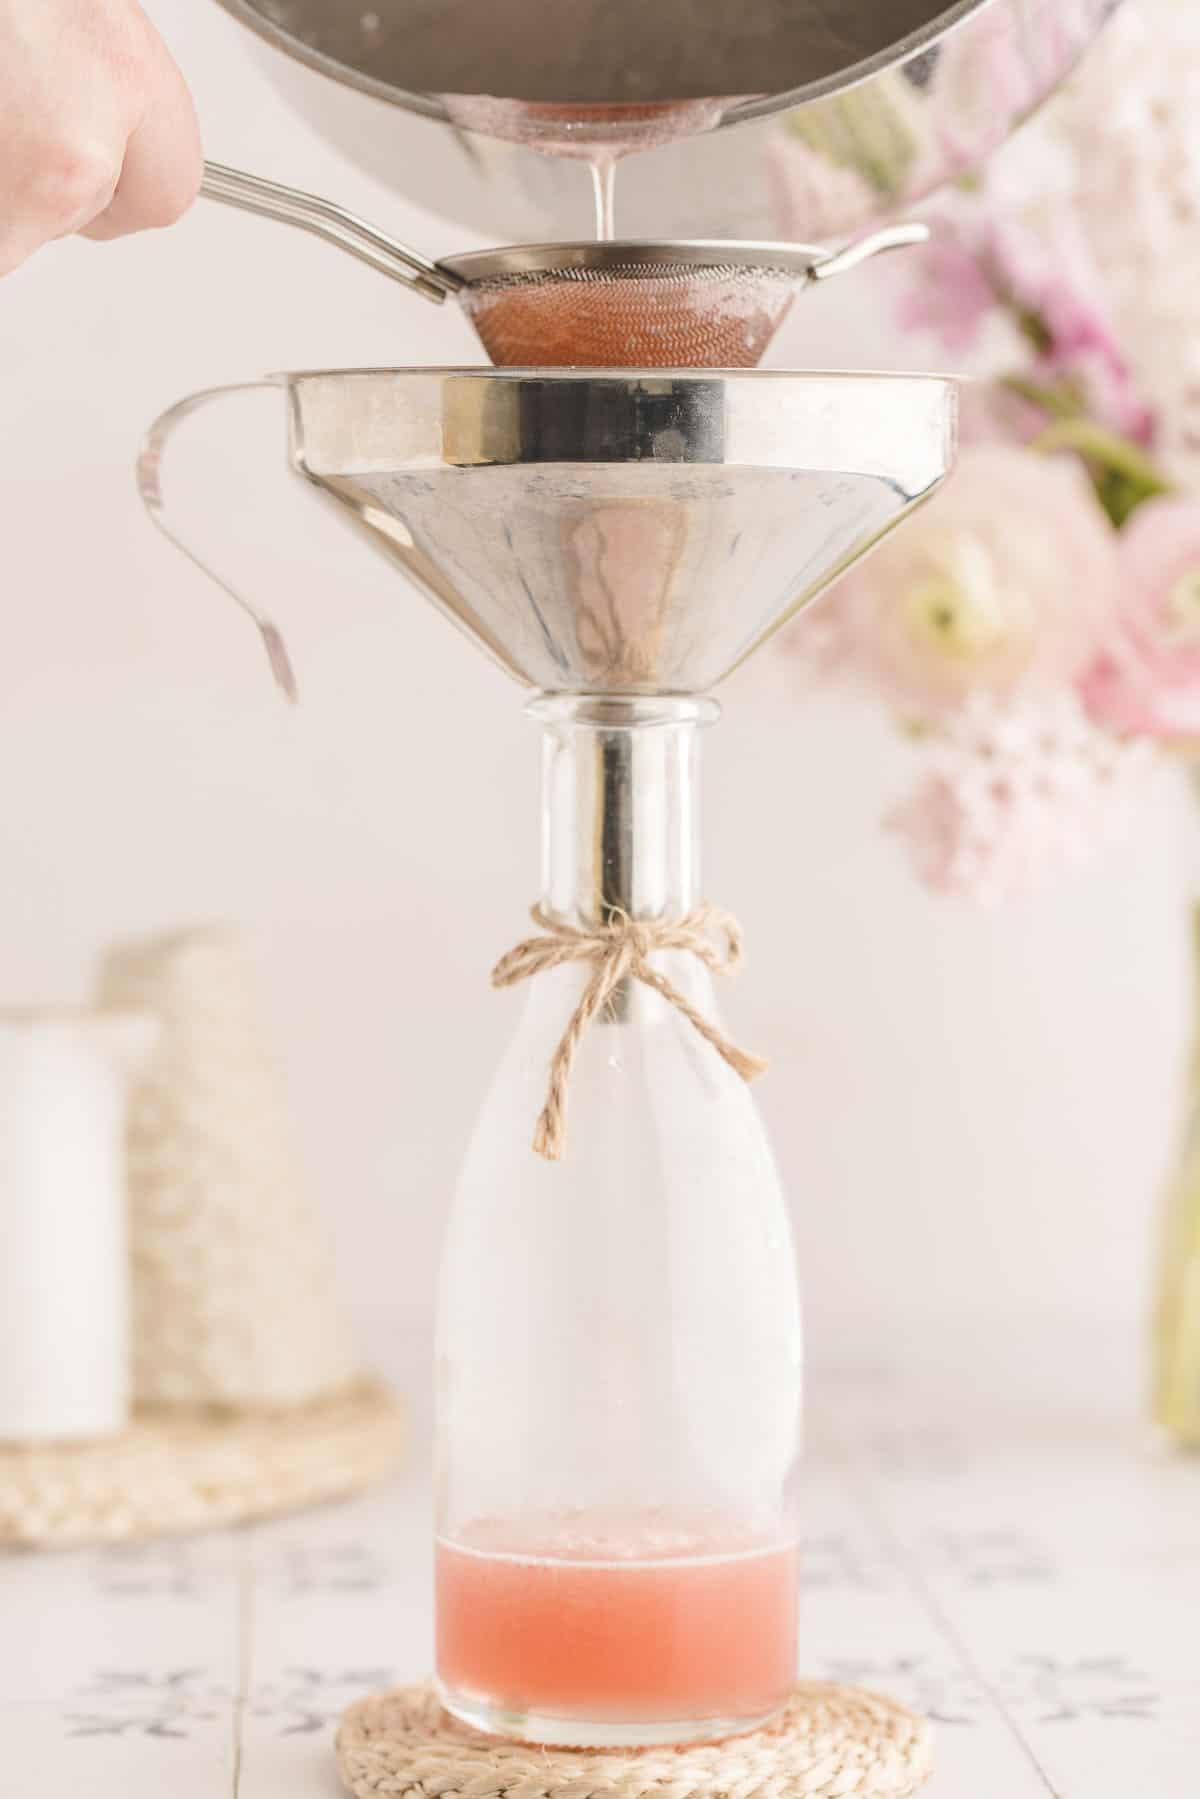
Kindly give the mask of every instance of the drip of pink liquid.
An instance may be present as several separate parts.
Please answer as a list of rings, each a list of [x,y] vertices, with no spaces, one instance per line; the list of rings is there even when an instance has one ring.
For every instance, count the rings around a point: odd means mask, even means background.
[[[478,95],[448,95],[443,97],[449,116],[456,125],[531,147],[550,155],[586,161],[590,168],[595,206],[596,238],[605,242],[614,236],[613,193],[616,162],[625,156],[713,129],[740,97],[722,97],[637,104],[587,105],[536,103]]]
[[[656,1515],[630,1518],[571,1517],[526,1521],[518,1531],[497,1523],[481,1524],[437,1545],[437,1657],[439,1677],[449,1696],[478,1709],[625,1726],[695,1721],[756,1722],[781,1706],[796,1675],[796,1544],[756,1540],[729,1529],[680,1527]]]
[[[616,159],[613,155],[596,152],[589,160],[595,209],[595,234],[598,241],[610,241],[614,236],[614,198]]]

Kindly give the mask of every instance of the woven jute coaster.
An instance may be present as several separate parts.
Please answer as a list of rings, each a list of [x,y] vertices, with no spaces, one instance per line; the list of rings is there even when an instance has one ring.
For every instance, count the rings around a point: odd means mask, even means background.
[[[131,1428],[117,1437],[77,1444],[0,1445],[0,1546],[51,1548],[196,1531],[286,1512],[356,1492],[391,1474],[403,1455],[405,1431],[401,1406],[383,1384],[365,1377],[323,1399],[292,1408],[256,1411],[166,1410],[140,1413]]]
[[[344,1714],[337,1736],[338,1765],[345,1785],[359,1799],[647,1799],[897,1799],[915,1793],[932,1769],[932,1726],[893,1701],[857,1688],[825,1683],[798,1683],[784,1713],[770,1727],[717,1744],[627,1752],[549,1750],[487,1738],[448,1717],[430,1684],[421,1683],[359,1701]]]

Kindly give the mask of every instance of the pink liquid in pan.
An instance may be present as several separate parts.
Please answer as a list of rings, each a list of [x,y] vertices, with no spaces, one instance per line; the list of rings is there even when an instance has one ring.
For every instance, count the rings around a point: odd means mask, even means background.
[[[481,1524],[437,1545],[437,1658],[440,1681],[452,1704],[457,1699],[475,1711],[635,1725],[676,1721],[755,1722],[781,1705],[795,1677],[797,1553],[794,1543],[754,1540],[745,1533],[694,1529],[654,1515],[616,1519],[582,1514],[522,1523],[519,1535],[498,1523]]]

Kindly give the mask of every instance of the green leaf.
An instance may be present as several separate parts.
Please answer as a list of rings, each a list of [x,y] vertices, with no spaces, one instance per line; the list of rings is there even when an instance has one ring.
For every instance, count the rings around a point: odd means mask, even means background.
[[[1131,441],[1085,417],[1062,417],[1032,442],[1031,449],[1046,455],[1072,451],[1084,460],[1101,504],[1115,527],[1120,529],[1140,506],[1148,500],[1174,491],[1174,484],[1150,457]]]

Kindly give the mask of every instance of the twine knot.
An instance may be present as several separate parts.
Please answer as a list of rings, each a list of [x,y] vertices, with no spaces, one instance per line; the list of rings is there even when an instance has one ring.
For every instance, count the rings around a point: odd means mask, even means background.
[[[706,904],[679,918],[634,919],[617,910],[607,921],[580,928],[556,919],[539,904],[530,913],[541,934],[524,940],[503,956],[492,971],[492,987],[501,990],[570,962],[591,963],[592,971],[550,1063],[547,1097],[533,1137],[534,1152],[549,1160],[560,1160],[565,1147],[567,1089],[574,1059],[584,1032],[625,980],[638,980],[669,1002],[743,1079],[749,1082],[767,1070],[768,1062],[737,1047],[724,1033],[693,1006],[674,984],[649,964],[655,951],[684,951],[695,956],[714,974],[733,975],[744,960],[741,929],[733,915]]]

